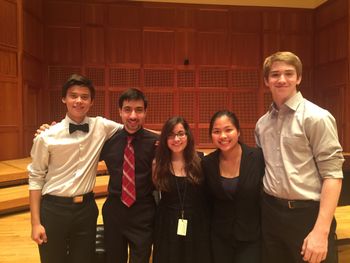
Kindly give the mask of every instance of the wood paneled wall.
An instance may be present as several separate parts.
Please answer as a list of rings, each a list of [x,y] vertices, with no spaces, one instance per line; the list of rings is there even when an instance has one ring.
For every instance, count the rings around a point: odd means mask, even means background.
[[[1,95],[0,112],[0,143],[1,147],[0,154],[0,159],[16,158],[22,154],[21,149],[23,142],[22,117],[21,113],[22,97],[22,92],[21,85],[22,81],[21,74],[21,60],[22,38],[21,33],[22,29],[21,12],[22,8],[21,1],[7,0],[0,0],[0,91]]]
[[[0,160],[28,156],[32,141],[32,134],[39,124],[53,120],[62,120],[66,110],[60,99],[61,86],[72,72],[81,73],[92,79],[97,89],[96,100],[90,115],[102,115],[120,122],[117,112],[117,99],[122,91],[130,87],[138,87],[146,93],[150,101],[146,123],[149,128],[159,129],[167,118],[173,115],[183,115],[191,124],[199,147],[209,147],[208,125],[211,115],[219,109],[227,108],[236,112],[241,122],[243,139],[247,144],[254,145],[253,133],[256,121],[266,110],[271,101],[270,93],[263,84],[261,70],[263,59],[277,50],[290,50],[299,55],[304,65],[303,79],[301,89],[305,97],[329,109],[337,119],[340,137],[345,150],[350,152],[349,125],[350,106],[345,103],[350,96],[348,79],[349,73],[348,9],[347,0],[332,0],[315,10],[301,9],[202,5],[116,1],[92,0],[88,1],[68,0],[0,0],[0,30],[6,34],[0,34],[0,86],[6,97],[5,104],[0,106],[0,143],[10,149],[1,152]],[[16,104],[10,103],[15,96]]]
[[[305,65],[305,77],[303,83],[306,94],[311,94],[311,76],[313,37],[313,10],[297,9],[217,6],[201,5],[141,3],[82,3],[75,1],[49,1],[44,2],[46,27],[45,42],[46,57],[49,70],[48,74],[51,118],[56,120],[63,117],[65,110],[59,99],[60,86],[73,71],[84,73],[93,80],[98,89],[96,101],[92,113],[106,116],[119,121],[116,104],[119,94],[127,87],[139,87],[145,92],[150,101],[147,119],[147,126],[159,130],[166,119],[175,114],[183,115],[191,124],[199,146],[206,147],[210,144],[207,128],[211,115],[217,110],[227,108],[236,112],[241,122],[243,138],[249,144],[254,145],[253,131],[256,121],[265,111],[271,100],[268,90],[262,85],[261,67],[264,56],[279,50],[292,50],[301,56]]]
[[[329,110],[337,120],[338,130],[340,137],[341,144],[346,152],[350,152],[350,109],[349,62],[349,5],[347,0],[334,0],[328,2],[315,10],[315,58],[314,73],[315,71],[314,99],[319,105]]]

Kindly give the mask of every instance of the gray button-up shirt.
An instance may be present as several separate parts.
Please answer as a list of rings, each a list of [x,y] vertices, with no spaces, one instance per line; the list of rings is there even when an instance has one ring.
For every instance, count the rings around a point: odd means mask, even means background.
[[[319,200],[322,186],[322,180],[325,178],[343,178],[342,167],[344,160],[342,153],[342,148],[339,142],[338,137],[336,123],[334,118],[327,110],[323,109],[307,100],[303,98],[302,94],[299,92],[288,100],[279,110],[272,104],[269,111],[259,119],[256,125],[255,133],[257,145],[262,148],[266,164],[264,180],[263,178],[264,191],[269,194],[280,198],[289,199],[306,199]]]

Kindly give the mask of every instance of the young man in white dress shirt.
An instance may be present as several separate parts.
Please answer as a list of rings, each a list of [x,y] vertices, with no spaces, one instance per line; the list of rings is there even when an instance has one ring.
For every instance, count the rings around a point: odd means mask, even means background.
[[[264,193],[262,203],[262,232],[264,245],[263,250],[263,256],[264,262],[273,263],[330,262],[337,262],[337,254],[335,242],[335,233],[336,223],[334,219],[334,213],[339,198],[342,182],[342,166],[344,159],[342,155],[342,148],[339,143],[335,118],[327,111],[305,99],[297,89],[302,77],[302,63],[296,55],[290,52],[278,52],[266,58],[264,65],[264,83],[271,91],[273,102],[268,112],[258,120],[255,129],[257,145],[262,148],[266,165],[263,181]]]
[[[93,263],[96,229],[96,222],[98,214],[98,209],[94,199],[93,188],[95,184],[97,167],[100,153],[105,141],[124,126],[101,117],[91,118],[87,116],[88,112],[94,101],[95,91],[92,82],[83,76],[73,74],[62,87],[62,101],[67,107],[66,117],[60,122],[46,130],[35,138],[31,152],[32,162],[28,167],[32,234],[32,238],[39,246],[41,262],[46,263],[61,263],[65,262],[76,263]]]

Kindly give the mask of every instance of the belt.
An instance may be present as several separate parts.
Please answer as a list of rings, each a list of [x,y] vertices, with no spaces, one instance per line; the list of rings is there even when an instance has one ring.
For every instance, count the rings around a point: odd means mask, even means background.
[[[92,192],[90,192],[83,195],[76,196],[72,197],[68,197],[58,196],[46,194],[42,197],[43,199],[44,200],[45,200],[57,203],[66,204],[80,204],[85,203],[89,201],[94,199],[94,193]]]
[[[284,199],[272,196],[264,192],[264,198],[270,203],[272,203],[279,206],[290,209],[296,209],[303,208],[318,207],[319,205],[319,201],[309,200],[292,200]]]

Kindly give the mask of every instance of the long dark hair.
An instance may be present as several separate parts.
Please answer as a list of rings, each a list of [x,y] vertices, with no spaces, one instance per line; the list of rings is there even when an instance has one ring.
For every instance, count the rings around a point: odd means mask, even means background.
[[[194,138],[187,122],[184,118],[179,116],[175,116],[167,120],[163,126],[161,133],[159,144],[157,148],[154,173],[153,177],[154,183],[157,189],[163,191],[168,191],[170,182],[172,169],[171,162],[172,152],[169,148],[167,142],[169,136],[172,132],[174,128],[177,124],[182,124],[184,128],[185,132],[187,136],[187,144],[184,150],[185,171],[187,178],[190,182],[195,184],[199,184],[202,179],[202,173],[201,168],[200,159],[195,150]]]

